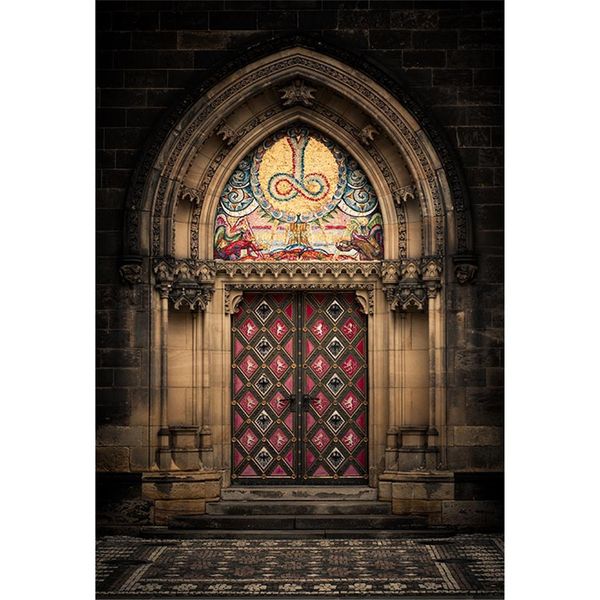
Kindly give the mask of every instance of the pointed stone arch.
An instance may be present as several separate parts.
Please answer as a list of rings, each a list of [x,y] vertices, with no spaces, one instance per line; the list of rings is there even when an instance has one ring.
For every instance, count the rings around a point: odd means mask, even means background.
[[[177,211],[182,199],[194,205],[188,212],[189,257],[210,258],[201,248],[205,233],[199,229],[209,221],[208,214],[213,207],[216,190],[239,156],[270,131],[294,120],[302,120],[343,143],[350,144],[357,159],[377,182],[386,227],[393,237],[410,237],[403,222],[410,211],[420,219],[421,256],[456,256],[455,262],[466,262],[473,255],[471,221],[468,200],[458,163],[442,132],[401,83],[367,63],[356,69],[351,56],[324,46],[297,40],[259,47],[247,56],[244,63],[231,66],[190,94],[171,112],[150,142],[134,176],[128,197],[125,233],[126,254],[137,256],[158,256],[178,254],[174,242]],[[405,257],[410,254],[399,239],[394,241],[394,252],[385,258]],[[288,96],[281,90],[290,85]],[[395,160],[389,160],[391,150]]]
[[[469,205],[458,162],[442,131],[400,82],[367,63],[355,69],[356,57],[303,39],[261,46],[210,79],[173,109],[153,136],[135,172],[128,195],[125,228],[125,264],[122,273],[135,273],[137,283],[148,285],[151,317],[150,352],[149,446],[156,450],[155,470],[214,470],[228,485],[231,411],[231,318],[245,291],[323,291],[354,290],[367,317],[369,334],[369,480],[372,487],[401,471],[446,469],[446,327],[448,288],[457,283],[451,275],[453,265],[459,285],[472,278],[475,268]],[[378,197],[384,224],[385,260],[353,263],[229,263],[213,259],[212,246],[214,220],[221,191],[241,159],[269,135],[294,123],[303,123],[322,133],[347,150],[366,173]],[[173,379],[190,375],[171,400],[169,337],[184,331],[186,340],[173,355]],[[179,417],[170,419],[172,406]]]

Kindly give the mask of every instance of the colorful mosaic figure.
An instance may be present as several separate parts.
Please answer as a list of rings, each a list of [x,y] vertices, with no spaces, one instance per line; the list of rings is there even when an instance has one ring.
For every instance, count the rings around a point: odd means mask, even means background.
[[[383,259],[383,224],[378,201],[372,186],[357,162],[322,134],[304,127],[292,127],[274,134],[243,159],[230,178],[221,195],[215,223],[214,244],[215,258],[225,260],[296,261],[301,260],[367,261]]]

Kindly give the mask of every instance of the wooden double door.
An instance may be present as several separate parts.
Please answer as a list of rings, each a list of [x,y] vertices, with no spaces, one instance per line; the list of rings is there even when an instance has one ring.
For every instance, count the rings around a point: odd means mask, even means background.
[[[363,484],[368,481],[367,394],[367,322],[353,293],[303,292],[245,293],[232,322],[232,478],[234,484]]]

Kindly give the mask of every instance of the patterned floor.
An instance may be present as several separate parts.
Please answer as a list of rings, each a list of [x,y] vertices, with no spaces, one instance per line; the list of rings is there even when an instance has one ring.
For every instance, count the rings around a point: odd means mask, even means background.
[[[107,537],[99,540],[97,550],[97,584],[98,598],[246,598],[255,597],[290,598],[313,597],[396,598],[400,597],[503,598],[503,541],[500,535],[466,534],[445,538],[401,539],[225,540],[212,539],[176,540],[142,539],[120,536]]]

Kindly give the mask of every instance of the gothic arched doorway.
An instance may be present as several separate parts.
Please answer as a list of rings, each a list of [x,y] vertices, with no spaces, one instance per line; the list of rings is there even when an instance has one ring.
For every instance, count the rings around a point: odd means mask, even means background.
[[[381,77],[351,68],[341,59],[300,45],[261,55],[217,79],[181,108],[138,170],[131,192],[126,239],[132,268],[146,268],[153,317],[148,440],[151,471],[183,474],[192,483],[210,482],[202,498],[215,497],[234,480],[300,478],[363,481],[376,488],[404,473],[443,473],[447,463],[445,334],[448,290],[473,274],[470,219],[457,167],[438,133],[409,97]],[[336,300],[360,331],[362,350],[338,332],[338,321],[328,313]],[[321,315],[329,332],[321,339],[311,339],[308,306]],[[275,314],[287,315],[281,321],[290,333],[277,340]],[[336,339],[348,364],[349,375],[332,349]],[[322,415],[306,396],[329,402]],[[239,330],[250,323],[259,333],[245,339]],[[244,446],[240,440],[248,432],[257,440]]]

